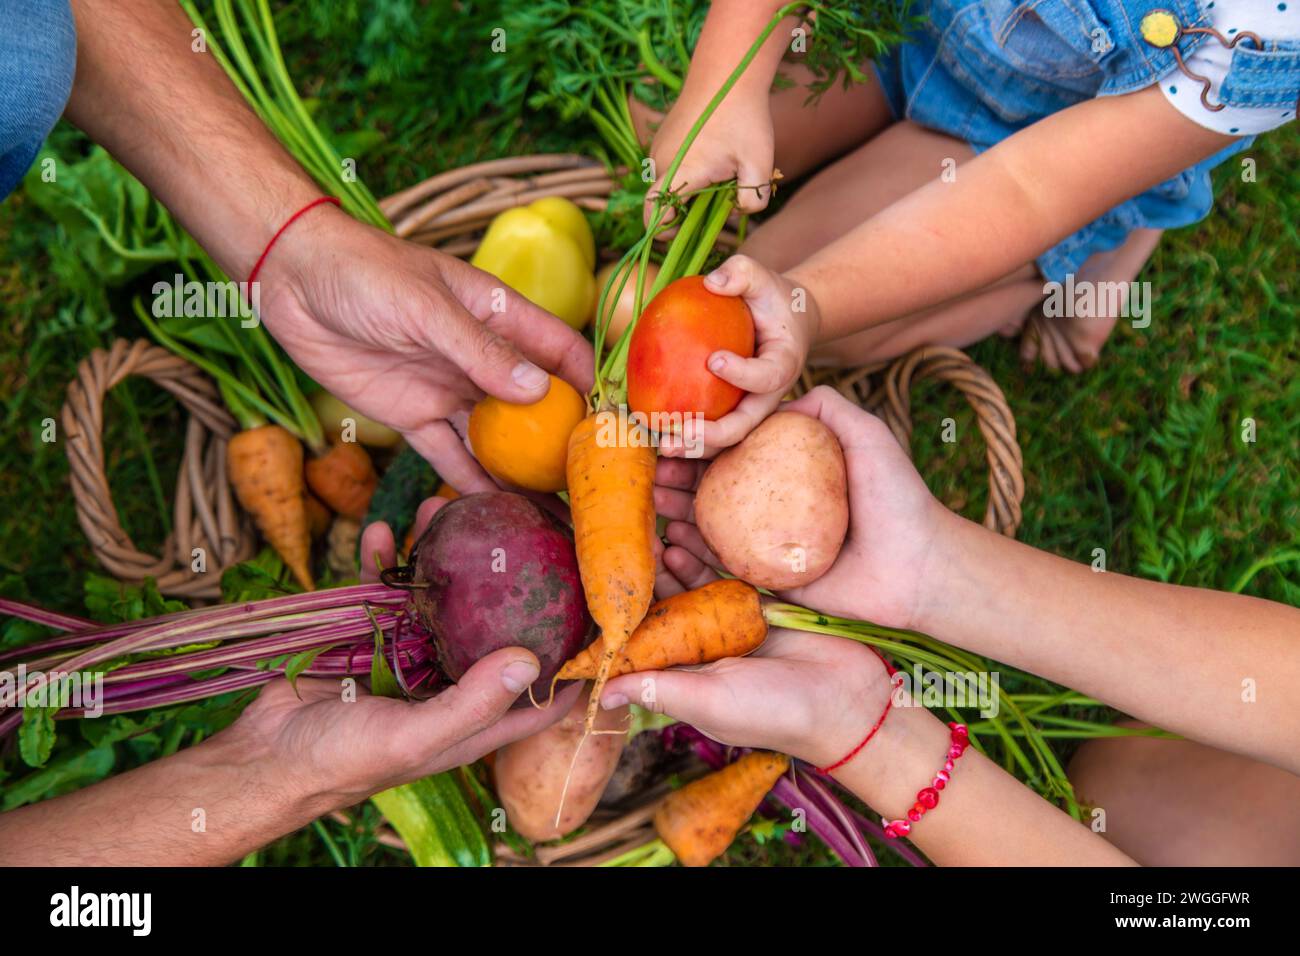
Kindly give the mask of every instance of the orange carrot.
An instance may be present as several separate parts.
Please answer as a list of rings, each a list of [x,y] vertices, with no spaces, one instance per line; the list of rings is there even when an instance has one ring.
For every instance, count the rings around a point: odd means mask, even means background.
[[[372,496],[378,483],[378,477],[368,454],[362,446],[355,442],[341,442],[331,446],[327,452],[308,461],[305,470],[307,485],[326,505],[339,514],[358,520],[364,519]]]
[[[788,768],[790,759],[781,754],[757,751],[743,756],[738,760],[669,794],[656,812],[654,822],[658,835],[683,865],[691,867],[705,866],[724,853],[775,783]]]
[[[630,425],[623,433],[616,413],[607,410],[590,414],[576,426],[569,439],[566,471],[579,571],[591,615],[601,631],[602,655],[596,670],[585,725],[589,733],[594,726],[602,691],[613,662],[647,612],[653,596],[655,515],[653,495],[656,453],[645,434]]]
[[[766,636],[767,628],[758,591],[741,580],[723,579],[668,598],[653,605],[624,648],[615,655],[609,670],[610,677],[633,672],[663,669],[676,666],[695,665],[748,654],[761,645]],[[596,676],[603,647],[598,639],[565,664],[558,673],[556,680],[588,679]]]
[[[315,590],[309,567],[310,534],[304,477],[302,444],[280,425],[268,424],[238,433],[229,442],[227,456],[228,477],[242,506],[252,517],[263,536],[282,558],[300,585],[307,590]]]

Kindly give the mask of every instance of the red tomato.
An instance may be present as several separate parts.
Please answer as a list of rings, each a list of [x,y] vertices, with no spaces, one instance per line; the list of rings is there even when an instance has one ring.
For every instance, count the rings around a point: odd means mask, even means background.
[[[755,333],[751,312],[742,298],[715,294],[707,289],[701,276],[680,278],[666,286],[644,309],[631,337],[627,365],[628,405],[632,411],[647,415],[658,413],[702,414],[706,420],[716,420],[736,408],[744,392],[712,373],[706,365],[709,356],[719,350],[728,350],[746,358],[754,355]]]

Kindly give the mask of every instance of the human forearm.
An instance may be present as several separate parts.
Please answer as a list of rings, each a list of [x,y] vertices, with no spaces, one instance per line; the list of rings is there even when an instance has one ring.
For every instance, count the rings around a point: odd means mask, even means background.
[[[937,585],[931,588],[916,626],[949,642],[1062,683],[1161,728],[1300,773],[1300,707],[1286,689],[1300,681],[1300,611],[1273,602],[1207,590],[1173,586],[1101,571],[1039,551],[953,516],[941,532],[942,547],[924,574]]]
[[[996,866],[1129,865],[1133,862],[1109,843],[1036,794],[970,746],[955,762],[950,781],[939,794],[939,805],[914,824],[908,838],[939,866]],[[930,786],[948,751],[951,736],[945,724],[923,707],[894,707],[877,734],[858,757],[832,775],[889,820],[905,819],[921,788]]]
[[[72,0],[79,33],[76,79],[66,116],[131,170],[177,217],[230,276],[244,278],[270,237],[291,213],[321,192],[254,114],[211,54],[193,50],[192,23],[174,0]]]
[[[716,0],[711,6],[694,52],[681,97],[707,102],[718,90],[783,3],[772,0]],[[782,24],[774,30],[733,90],[743,95],[747,90],[766,97],[790,39],[789,32]],[[795,18],[786,18],[792,26]]]
[[[1229,144],[1232,139],[1199,127],[1176,112],[1154,88],[1132,95],[1091,100],[1043,119],[961,166],[951,180],[937,178],[894,203],[790,271],[791,280],[811,293],[823,315],[821,341],[830,341],[871,326],[919,312],[998,281],[1121,202],[1161,182]]]
[[[326,797],[307,793],[281,761],[269,760],[246,734],[237,737],[229,730],[195,747],[76,792],[0,815],[0,865],[74,866],[225,865],[304,825],[331,808]]]

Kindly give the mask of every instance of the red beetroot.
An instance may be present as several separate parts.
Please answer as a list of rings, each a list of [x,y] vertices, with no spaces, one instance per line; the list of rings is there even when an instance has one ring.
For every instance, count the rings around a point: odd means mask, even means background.
[[[536,654],[542,669],[533,691],[540,698],[547,694],[550,682],[563,663],[584,647],[591,637],[592,623],[587,610],[570,529],[526,497],[504,491],[466,495],[442,506],[418,541],[412,559],[415,586],[411,606],[433,636],[440,665],[449,678],[457,680],[478,660],[497,649],[521,645]]]

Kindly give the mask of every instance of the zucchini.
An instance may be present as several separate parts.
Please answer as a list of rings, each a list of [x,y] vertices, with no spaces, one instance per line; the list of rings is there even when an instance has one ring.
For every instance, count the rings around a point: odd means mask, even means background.
[[[418,867],[478,867],[491,865],[490,847],[475,815],[451,772],[443,772],[374,795],[371,799],[406,843]]]

